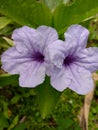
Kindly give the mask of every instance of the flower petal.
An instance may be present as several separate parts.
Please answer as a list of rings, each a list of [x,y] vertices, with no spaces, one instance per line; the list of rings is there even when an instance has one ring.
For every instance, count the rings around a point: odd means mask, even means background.
[[[41,26],[37,28],[37,31],[41,33],[42,35],[42,41],[44,45],[44,47],[48,45],[54,41],[58,39],[58,35],[57,32],[54,28],[46,26]]]
[[[93,82],[91,73],[87,70],[81,67],[77,66],[73,64],[74,65],[70,65],[68,68],[68,70],[71,75],[70,79],[71,77],[72,81],[71,79],[71,85],[70,83],[69,88],[76,92],[76,93],[85,95],[86,94],[92,90],[94,86],[94,83]]]
[[[63,91],[65,89],[70,85],[71,81],[70,74],[68,70],[66,70],[68,69],[64,67],[61,69],[59,69],[55,67],[52,71],[51,76],[51,84],[55,89],[59,91]]]
[[[45,78],[45,68],[43,64],[36,62],[32,62],[34,63],[28,63],[26,69],[26,71],[21,73],[20,75],[19,82],[21,87],[35,87],[40,84],[44,82]]]
[[[48,44],[49,44],[58,39],[58,36],[56,30],[50,27],[45,26],[41,26],[38,28],[36,30],[26,26],[23,27],[18,29],[17,29],[13,32],[12,39],[13,39],[17,49],[19,52],[26,53],[29,51],[29,53],[33,51],[37,51],[35,52],[40,51],[42,54],[44,50],[47,45]]]
[[[28,62],[32,61],[32,58],[30,58],[29,54],[24,55],[23,53],[19,53],[15,47],[11,47],[13,48],[10,48],[2,54],[1,58],[2,64],[2,69],[3,69],[8,72],[12,74],[19,74],[20,72],[25,70],[25,66],[26,67]]]
[[[32,53],[33,51],[37,51],[36,52],[40,50],[40,52],[42,48],[43,49],[41,44],[40,43],[40,42],[42,38],[41,34],[37,31],[36,30],[26,26],[23,27],[15,30],[14,31],[12,35],[12,39],[14,40],[14,44],[16,45],[16,49],[20,52],[25,53],[29,53],[27,52]]]
[[[78,64],[80,66],[84,67],[85,68],[91,72],[94,72],[98,70],[98,48],[96,47],[89,47],[91,48],[87,48],[81,51],[78,55],[78,61],[75,63]]]
[[[52,64],[59,68],[61,68],[62,67],[65,56],[65,52],[66,54],[67,52],[65,48],[64,42],[60,40],[58,40],[54,42],[48,46],[45,52],[46,58],[45,56],[45,60],[48,64],[48,66],[50,62]]]
[[[69,44],[67,45],[71,47],[71,54],[81,49],[84,49],[86,46],[89,33],[89,31],[85,28],[80,25],[72,25],[72,27],[71,25],[65,33],[64,36],[65,36],[65,40],[66,44]]]

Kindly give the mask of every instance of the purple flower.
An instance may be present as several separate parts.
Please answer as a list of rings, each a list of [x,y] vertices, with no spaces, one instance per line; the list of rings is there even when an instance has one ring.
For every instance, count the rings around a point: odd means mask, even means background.
[[[51,67],[49,68],[48,66],[47,72],[50,77],[51,75],[51,85],[56,89],[59,91],[62,91],[67,88],[67,87],[76,92],[79,94],[86,94],[93,89],[93,85],[94,86],[91,73],[97,70],[98,70],[98,48],[95,47],[85,48],[86,46],[89,33],[88,30],[80,25],[74,25],[70,26],[65,34],[64,33],[65,38],[65,42],[60,40],[55,41],[55,42],[48,46],[47,53],[47,57],[48,55],[47,61],[52,63],[52,69]]]
[[[42,83],[45,79],[46,68],[45,65],[46,64],[45,57],[46,56],[45,51],[48,45],[59,38],[58,37],[56,30],[50,27],[45,26],[41,26],[36,29],[36,30],[26,26],[23,27],[19,29],[16,29],[13,33],[12,38],[14,41],[14,47],[10,48],[6,51],[3,54],[1,58],[2,62],[2,67],[3,69],[11,74],[18,74],[20,75],[19,82],[20,86],[27,87],[34,87]]]

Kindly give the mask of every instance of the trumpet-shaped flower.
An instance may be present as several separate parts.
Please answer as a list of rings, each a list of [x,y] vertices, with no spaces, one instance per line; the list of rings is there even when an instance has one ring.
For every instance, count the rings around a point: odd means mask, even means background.
[[[89,31],[85,28],[80,25],[73,25],[68,28],[64,35],[65,37],[65,41],[58,40],[48,46],[47,53],[48,56],[47,61],[53,63],[52,68],[49,68],[48,66],[47,72],[51,77],[51,83],[53,87],[59,91],[62,91],[67,88],[67,87],[76,92],[79,94],[86,94],[93,89],[93,85],[94,86],[91,73],[97,70],[98,70],[98,48],[95,47],[85,48],[86,46],[89,33]]]
[[[34,87],[40,84],[44,81],[45,77],[46,70],[45,65],[45,59],[46,53],[45,55],[45,50],[49,44],[53,42],[58,39],[58,36],[56,30],[50,27],[45,26],[41,26],[36,29],[36,30],[26,26],[23,27],[15,30],[12,35],[12,39],[14,40],[14,47],[10,48],[2,54],[1,59],[2,63],[2,67],[3,69],[11,74],[20,74],[19,81],[20,86],[25,87]]]

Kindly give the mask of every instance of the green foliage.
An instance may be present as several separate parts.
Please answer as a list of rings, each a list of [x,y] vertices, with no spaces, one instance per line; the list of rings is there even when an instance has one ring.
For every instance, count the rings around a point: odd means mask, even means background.
[[[97,43],[98,37],[98,16],[96,19],[92,20],[91,25],[90,23],[89,29],[91,33],[90,34],[90,40],[95,40]],[[93,29],[92,27],[93,25]],[[96,43],[95,45],[97,45]]]
[[[39,105],[37,100],[38,97],[36,92],[32,89],[23,88],[16,86],[15,87],[9,86],[10,87],[5,86],[4,88],[3,86],[0,92],[0,113],[2,113],[3,120],[5,123],[5,125],[2,124],[1,127],[3,127],[3,129],[18,130],[18,128],[22,130],[22,129],[33,130],[64,130],[64,128],[66,128],[65,130],[71,129],[69,130],[75,130],[80,127],[79,126],[78,123],[76,116],[78,113],[78,111],[82,105],[82,103],[83,97],[80,96],[74,93],[72,93],[72,91],[67,89],[62,95],[60,99],[55,108],[49,116],[44,119],[42,119],[38,108]],[[16,101],[18,95],[19,99],[17,100]],[[72,103],[70,103],[70,100],[72,100]],[[28,96],[24,96],[27,94],[28,94]],[[69,96],[70,94],[70,98]],[[77,129],[79,130],[81,129]],[[43,98],[44,100],[44,97]]]
[[[10,19],[6,17],[0,17],[0,29],[4,28],[5,26],[12,22],[11,19]]]
[[[0,49],[3,48],[5,50],[9,48],[10,47],[8,43],[4,41],[6,40],[2,39],[4,38],[0,38]]]
[[[7,128],[9,124],[7,120],[1,112],[0,114],[0,130],[4,130],[4,128]]]
[[[19,77],[18,75],[11,75],[7,74],[3,74],[1,75],[0,76],[0,86],[4,86],[14,84],[12,85],[17,86],[18,85],[18,81]]]
[[[0,36],[4,36],[4,35],[8,36],[12,34],[13,27],[11,26],[13,25],[9,26],[9,25],[4,28],[0,30]]]
[[[3,38],[7,43],[11,48],[13,45],[14,45],[12,40],[6,37],[3,37]]]
[[[26,125],[23,123],[20,124],[13,129],[14,130],[26,130]]]
[[[67,27],[72,24],[76,24],[79,23],[84,20],[90,17],[95,15],[96,13],[97,15],[98,9],[98,1],[96,0],[92,1],[94,0],[76,0],[76,2],[75,2],[71,5],[67,6],[63,4],[59,5],[54,12],[53,17],[54,15],[54,27],[59,31],[61,31],[58,33],[62,33],[63,30],[61,30]]]
[[[98,11],[98,4],[97,0],[95,0],[93,3],[93,0],[76,0],[73,4],[65,5],[67,4],[63,4],[67,2],[62,0],[50,1],[44,0],[44,2],[42,2],[34,0],[24,0],[26,1],[20,0],[15,0],[17,1],[10,0],[8,1],[4,0],[0,0],[0,12],[6,15],[21,25],[27,25],[33,27],[37,27],[40,25],[47,25],[54,26],[59,32],[59,34],[61,34],[67,29],[65,28],[72,24],[76,24],[81,22],[89,18],[90,17],[94,16]],[[53,15],[49,9],[50,7],[53,11],[54,9]],[[19,6],[16,6],[17,5]]]
[[[71,129],[75,130],[73,129],[77,130],[81,130],[79,126],[78,127],[77,123],[73,122],[73,120],[72,119],[68,117],[69,118],[65,118],[60,116],[57,120],[58,128],[58,130],[73,130]]]
[[[6,15],[16,22],[20,24],[21,25],[27,25],[33,27],[38,27],[40,25],[51,25],[51,16],[50,11],[47,6],[43,3],[39,2],[35,0],[18,0],[12,1],[14,0],[7,0],[9,1],[5,0],[0,0],[0,12]]]
[[[12,103],[10,104],[15,104],[20,100],[21,96],[18,94],[16,95],[12,98],[10,102]]]
[[[8,129],[9,130],[11,130],[18,124],[19,116],[18,114],[17,116],[15,116],[11,124]]]
[[[39,103],[41,114],[43,119],[48,115],[51,113],[58,101],[60,97],[61,93],[55,90],[50,84],[49,78],[47,76],[45,82],[41,85],[37,87],[37,90],[39,99]]]
[[[63,3],[65,4],[66,3],[70,1],[71,0],[43,0],[46,5],[53,11],[54,11],[57,6]]]
[[[71,128],[72,123],[73,125],[73,120],[72,120],[69,118],[65,119],[64,117],[59,117],[57,121],[58,125],[59,125],[58,130],[66,129],[67,130],[70,126]]]

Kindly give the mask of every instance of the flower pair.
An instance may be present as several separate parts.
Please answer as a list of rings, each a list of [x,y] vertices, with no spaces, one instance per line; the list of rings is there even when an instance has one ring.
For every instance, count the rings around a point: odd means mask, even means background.
[[[67,88],[67,87],[76,92],[79,94],[85,94],[92,90],[93,86],[93,82],[91,73],[97,70],[98,70],[98,48],[95,47],[91,48],[85,48],[86,46],[89,33],[88,30],[80,25],[73,25],[68,28],[68,29],[65,34],[64,32],[65,41],[59,40],[58,37],[56,30],[50,27],[45,26],[41,26],[36,29],[33,29],[29,27],[25,26],[19,29],[17,29],[13,32],[12,37],[14,41],[14,46],[3,53],[1,57],[2,65],[3,69],[11,74],[20,74],[19,81],[20,86],[25,87],[35,87],[40,84],[44,82],[46,73],[49,77],[50,75],[50,80],[51,84],[56,90],[61,91],[62,91]]]

